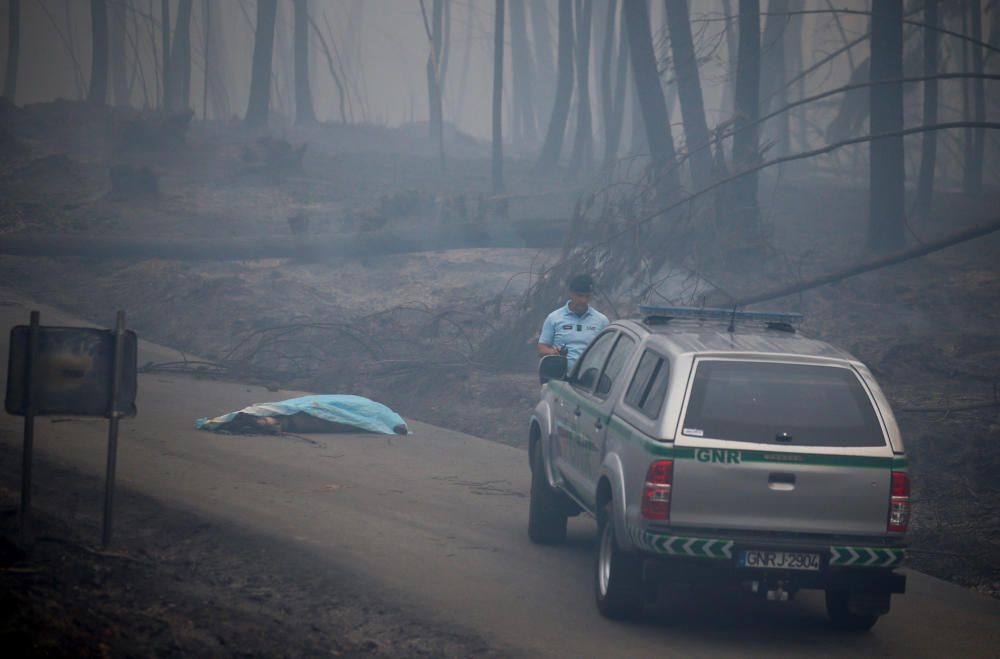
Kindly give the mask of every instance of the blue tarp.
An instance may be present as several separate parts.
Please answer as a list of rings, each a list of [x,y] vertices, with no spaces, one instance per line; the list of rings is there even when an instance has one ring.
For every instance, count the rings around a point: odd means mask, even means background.
[[[201,418],[196,421],[196,428],[207,430],[215,430],[231,422],[241,413],[259,417],[272,417],[289,416],[299,413],[304,413],[325,421],[352,426],[361,430],[385,434],[397,434],[397,428],[406,429],[406,424],[402,417],[385,405],[360,396],[350,395],[310,395],[278,402],[260,403],[214,418]]]

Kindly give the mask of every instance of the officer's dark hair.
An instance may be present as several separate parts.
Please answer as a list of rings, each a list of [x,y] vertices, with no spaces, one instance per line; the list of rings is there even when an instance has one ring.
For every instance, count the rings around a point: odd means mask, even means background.
[[[594,281],[590,274],[576,274],[567,279],[567,286],[570,291],[583,294],[592,293],[594,289]]]

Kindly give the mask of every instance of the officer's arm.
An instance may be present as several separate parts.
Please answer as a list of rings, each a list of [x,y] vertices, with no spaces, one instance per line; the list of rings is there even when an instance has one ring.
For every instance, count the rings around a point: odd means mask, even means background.
[[[555,330],[553,324],[549,318],[546,318],[541,331],[537,348],[538,354],[541,358],[548,355],[559,355],[559,350],[553,346],[555,338]]]

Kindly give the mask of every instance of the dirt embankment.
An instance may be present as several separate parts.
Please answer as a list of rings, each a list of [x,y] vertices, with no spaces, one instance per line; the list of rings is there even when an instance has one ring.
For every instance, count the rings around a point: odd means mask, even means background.
[[[16,533],[17,491],[20,456],[0,443],[0,643],[13,656],[62,657],[197,656],[500,657],[482,641],[454,629],[426,625],[419,617],[369,596],[351,574],[331,570],[330,565],[293,546],[249,535],[241,530],[168,507],[124,489],[118,489],[113,549],[102,553],[92,548],[100,535],[101,481],[38,462],[30,544],[22,546]]]

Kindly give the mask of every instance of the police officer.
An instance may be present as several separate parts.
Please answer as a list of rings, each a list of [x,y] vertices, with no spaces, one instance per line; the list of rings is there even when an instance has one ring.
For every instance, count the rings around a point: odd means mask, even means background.
[[[592,277],[587,274],[579,274],[570,278],[567,283],[569,298],[567,304],[549,314],[543,324],[538,345],[538,355],[543,356],[560,354],[560,349],[565,348],[569,368],[571,368],[597,334],[608,325],[609,321],[606,316],[590,306],[594,285]]]

